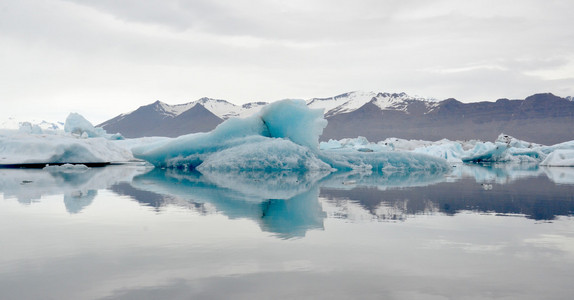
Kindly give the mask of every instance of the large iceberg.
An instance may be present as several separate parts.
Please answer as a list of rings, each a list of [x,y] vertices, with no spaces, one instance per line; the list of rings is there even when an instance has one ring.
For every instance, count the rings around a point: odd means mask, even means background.
[[[449,166],[445,160],[418,153],[403,153],[388,151],[368,152],[345,149],[319,149],[318,139],[328,122],[323,117],[322,110],[308,108],[303,100],[284,100],[267,105],[257,114],[244,119],[232,118],[221,124],[211,132],[191,134],[132,148],[134,156],[147,161],[158,167],[165,167],[199,171],[203,173],[210,172],[252,171],[273,172],[286,170],[303,172],[310,171],[321,171],[350,170],[357,169],[379,171],[386,169],[418,170],[422,169],[435,170],[448,170]]]

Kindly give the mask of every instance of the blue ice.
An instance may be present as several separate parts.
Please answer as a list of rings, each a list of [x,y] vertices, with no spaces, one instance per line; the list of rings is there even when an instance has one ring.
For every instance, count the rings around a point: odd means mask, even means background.
[[[358,169],[378,172],[389,169],[410,171],[419,170],[444,171],[450,169],[446,160],[419,153],[404,153],[387,151],[375,152],[364,152],[346,149],[340,150],[319,150],[319,137],[327,124],[321,109],[309,109],[303,100],[284,100],[267,105],[256,115],[246,118],[233,118],[226,121],[210,132],[185,135],[174,139],[160,141],[132,149],[134,156],[147,161],[158,167],[197,170],[203,173],[250,171],[275,172],[286,170],[304,172],[310,171],[323,172],[345,171]]]

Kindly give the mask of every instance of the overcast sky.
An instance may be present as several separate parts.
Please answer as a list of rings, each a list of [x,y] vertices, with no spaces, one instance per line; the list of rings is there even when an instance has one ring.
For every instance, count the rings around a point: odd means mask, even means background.
[[[464,102],[493,101],[499,98],[523,98],[537,92],[551,92],[560,96],[574,96],[574,1],[530,0],[513,1],[347,0],[145,0],[1,0],[0,6],[0,120],[9,116],[63,121],[69,112],[78,112],[95,124],[157,100],[172,104],[190,102],[203,96],[228,100],[237,104],[253,101],[271,101],[286,98],[328,97],[353,90],[399,92],[441,99],[452,97]]]

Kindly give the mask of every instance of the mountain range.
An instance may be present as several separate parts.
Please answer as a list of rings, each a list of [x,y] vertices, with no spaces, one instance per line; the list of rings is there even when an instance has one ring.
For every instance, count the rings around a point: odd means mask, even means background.
[[[437,140],[445,138],[453,140],[476,139],[493,141],[501,132],[525,140],[548,145],[574,139],[574,99],[570,97],[562,98],[549,93],[533,95],[522,100],[500,99],[494,102],[463,103],[455,99],[438,100],[412,96],[401,93],[351,92],[328,98],[314,98],[306,101],[309,108],[323,108],[328,124],[320,140],[337,139],[363,136],[372,141],[378,141],[390,137],[410,139]],[[99,125],[110,133],[118,132],[129,138],[148,136],[163,136],[174,137],[184,134],[209,131],[228,118],[249,116],[260,110],[267,102],[253,102],[238,106],[225,100],[206,98],[202,98],[196,101],[178,105],[171,105],[158,101],[141,107],[131,112],[122,114]]]

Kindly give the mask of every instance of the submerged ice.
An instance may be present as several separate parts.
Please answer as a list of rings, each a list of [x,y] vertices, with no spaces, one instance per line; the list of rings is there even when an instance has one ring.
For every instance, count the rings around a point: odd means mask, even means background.
[[[276,171],[287,170],[303,172],[310,171],[323,171],[327,172],[356,169],[380,172],[386,169],[418,170],[423,169],[439,171],[446,171],[449,167],[446,161],[427,155],[415,153],[383,152],[366,152],[329,149],[320,150],[318,139],[328,122],[323,117],[323,110],[309,109],[304,101],[292,100],[284,100],[267,105],[256,115],[242,119],[237,118],[228,120],[209,133],[201,133],[185,135],[174,139],[164,140],[132,149],[134,156],[147,161],[157,166],[191,170],[196,169],[202,173],[218,171]]]

